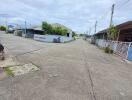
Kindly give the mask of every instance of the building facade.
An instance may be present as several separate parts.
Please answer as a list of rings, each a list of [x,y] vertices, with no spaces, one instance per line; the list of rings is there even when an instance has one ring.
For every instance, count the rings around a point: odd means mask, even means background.
[[[115,37],[115,41],[128,42],[132,42],[132,21],[128,21],[128,22],[123,23],[115,26],[116,30],[117,28],[118,33],[116,34],[118,34],[116,38]],[[106,30],[103,30],[95,34],[94,37],[97,39],[102,39],[106,40],[108,37],[108,29],[104,29]]]

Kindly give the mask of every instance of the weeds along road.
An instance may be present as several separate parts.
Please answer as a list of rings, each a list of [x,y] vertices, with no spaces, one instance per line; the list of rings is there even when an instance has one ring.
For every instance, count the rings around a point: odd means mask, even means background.
[[[0,100],[131,100],[132,98],[132,65],[122,61],[121,58],[114,55],[110,55],[106,54],[102,51],[96,47],[92,45],[87,42],[80,39],[69,43],[61,44],[45,43],[39,42],[32,40],[7,34],[0,33],[0,38],[2,42],[6,47],[8,51],[6,55],[11,55],[21,64],[25,64],[31,62],[36,65],[40,67],[40,71],[33,73],[26,74],[21,76],[5,78],[5,79],[0,81]]]

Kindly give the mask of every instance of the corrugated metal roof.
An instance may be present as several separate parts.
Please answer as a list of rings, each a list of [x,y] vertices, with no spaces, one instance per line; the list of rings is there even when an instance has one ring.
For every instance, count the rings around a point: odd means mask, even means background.
[[[132,21],[128,21],[124,23],[122,23],[120,24],[115,26],[118,30],[122,30],[132,28]],[[96,35],[106,33],[107,33],[107,30],[109,29],[105,29],[101,31],[100,31],[94,35]]]

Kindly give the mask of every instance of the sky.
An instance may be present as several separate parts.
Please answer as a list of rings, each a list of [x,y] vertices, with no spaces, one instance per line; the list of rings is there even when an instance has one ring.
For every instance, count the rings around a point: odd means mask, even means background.
[[[42,21],[46,21],[50,23],[59,23],[64,25],[79,33],[83,33],[84,32],[92,34],[94,33],[94,25],[97,19],[98,22],[97,27],[97,31],[99,31],[108,27],[109,26],[111,9],[112,4],[115,3],[115,10],[113,19],[113,23],[116,25],[124,22],[132,20],[132,0],[1,0],[0,3],[0,24],[5,24],[6,20],[8,24],[15,24],[24,25],[25,19],[26,21],[28,26],[31,25],[29,26],[41,25]],[[89,31],[90,29],[91,27],[91,32]]]

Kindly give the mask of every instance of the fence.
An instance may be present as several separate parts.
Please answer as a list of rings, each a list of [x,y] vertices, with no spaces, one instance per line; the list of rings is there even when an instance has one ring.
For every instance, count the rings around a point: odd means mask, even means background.
[[[132,42],[126,42],[112,41],[108,40],[107,42],[107,40],[97,39],[96,41],[96,45],[98,45],[98,46],[103,48],[109,46],[114,52],[115,53],[119,55],[124,58],[129,60],[132,61]]]

